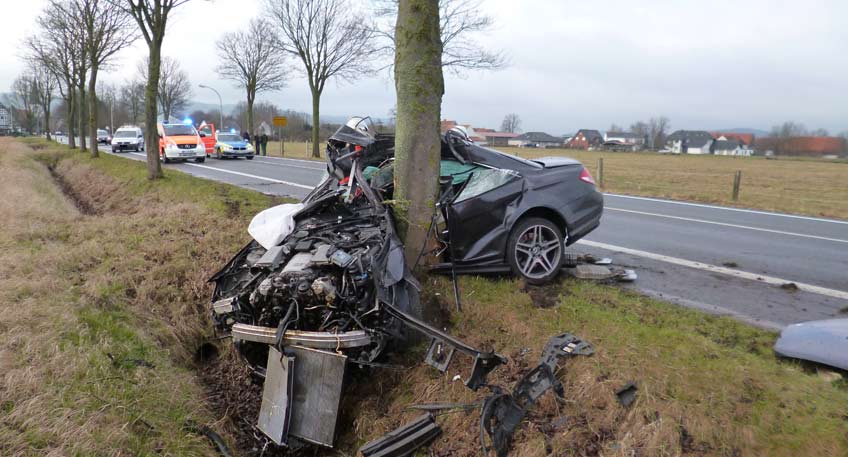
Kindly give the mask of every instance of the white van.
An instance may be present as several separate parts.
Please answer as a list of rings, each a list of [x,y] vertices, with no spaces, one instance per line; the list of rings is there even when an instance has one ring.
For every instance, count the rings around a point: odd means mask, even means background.
[[[132,126],[124,126],[117,129],[112,137],[111,144],[111,148],[113,153],[129,150],[139,151],[144,150],[144,142],[143,133],[140,128]]]

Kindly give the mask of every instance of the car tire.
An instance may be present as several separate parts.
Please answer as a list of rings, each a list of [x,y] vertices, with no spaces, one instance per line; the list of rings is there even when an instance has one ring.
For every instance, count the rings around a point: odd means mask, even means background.
[[[169,163],[172,161],[165,155],[164,151],[161,151],[161,153],[162,161],[167,164],[168,163]]]
[[[222,160],[222,155],[219,149],[216,149],[216,159],[218,160]]]
[[[537,285],[549,282],[559,274],[564,252],[564,241],[561,229],[555,224],[546,218],[530,217],[519,221],[513,228],[510,234],[507,245],[507,260],[513,273],[523,279],[528,283]]]
[[[197,158],[194,160],[198,163],[204,163],[206,159],[207,158],[203,157],[201,158]]]
[[[246,156],[246,159],[249,160],[253,160],[254,156],[252,155],[248,156]]]

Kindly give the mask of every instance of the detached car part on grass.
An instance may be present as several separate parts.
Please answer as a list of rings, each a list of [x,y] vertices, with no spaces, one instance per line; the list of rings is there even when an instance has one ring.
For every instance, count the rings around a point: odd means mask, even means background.
[[[391,210],[382,202],[392,197],[394,138],[375,134],[364,119],[354,118],[332,136],[327,144],[328,176],[299,204],[269,208],[256,216],[249,227],[253,240],[209,280],[215,282],[211,315],[219,334],[232,336],[235,347],[257,376],[265,379],[257,427],[275,443],[283,446],[298,440],[332,448],[347,365],[379,366],[378,358],[389,348],[397,348],[411,330],[431,338],[425,362],[444,372],[457,351],[473,358],[473,366],[464,383],[474,391],[485,384],[487,373],[506,361],[501,355],[472,347],[420,320],[419,285],[408,270]],[[460,133],[450,132],[443,137],[441,193],[431,229],[440,248],[431,253],[443,260],[436,270],[485,271],[513,270],[531,282],[546,282],[559,272],[566,246],[598,226],[603,202],[583,165],[565,158],[532,162],[476,146]]]
[[[848,318],[831,319],[805,322],[789,325],[782,330],[780,337],[775,343],[774,350],[781,356],[805,360],[826,365],[848,371]]]

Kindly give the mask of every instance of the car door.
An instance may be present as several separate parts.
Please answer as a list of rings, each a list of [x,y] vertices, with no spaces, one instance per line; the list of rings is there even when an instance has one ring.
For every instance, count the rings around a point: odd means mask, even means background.
[[[453,261],[458,263],[471,262],[478,264],[499,263],[503,261],[506,243],[513,213],[522,196],[523,180],[517,172],[498,168],[483,168],[474,172],[466,184],[448,206],[448,227]]]
[[[209,156],[214,152],[214,148],[216,143],[216,132],[214,124],[203,124],[198,130],[199,135],[200,133],[201,140],[205,147],[206,151],[206,155]]]

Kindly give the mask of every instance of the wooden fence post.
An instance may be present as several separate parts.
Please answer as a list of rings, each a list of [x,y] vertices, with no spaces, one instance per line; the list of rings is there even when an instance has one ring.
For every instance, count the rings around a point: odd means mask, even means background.
[[[597,167],[598,181],[599,188],[603,189],[604,187],[604,179],[603,172],[604,174],[603,163],[603,158],[599,158]]]
[[[738,201],[740,187],[741,181],[741,170],[735,172],[732,193],[732,201]]]

